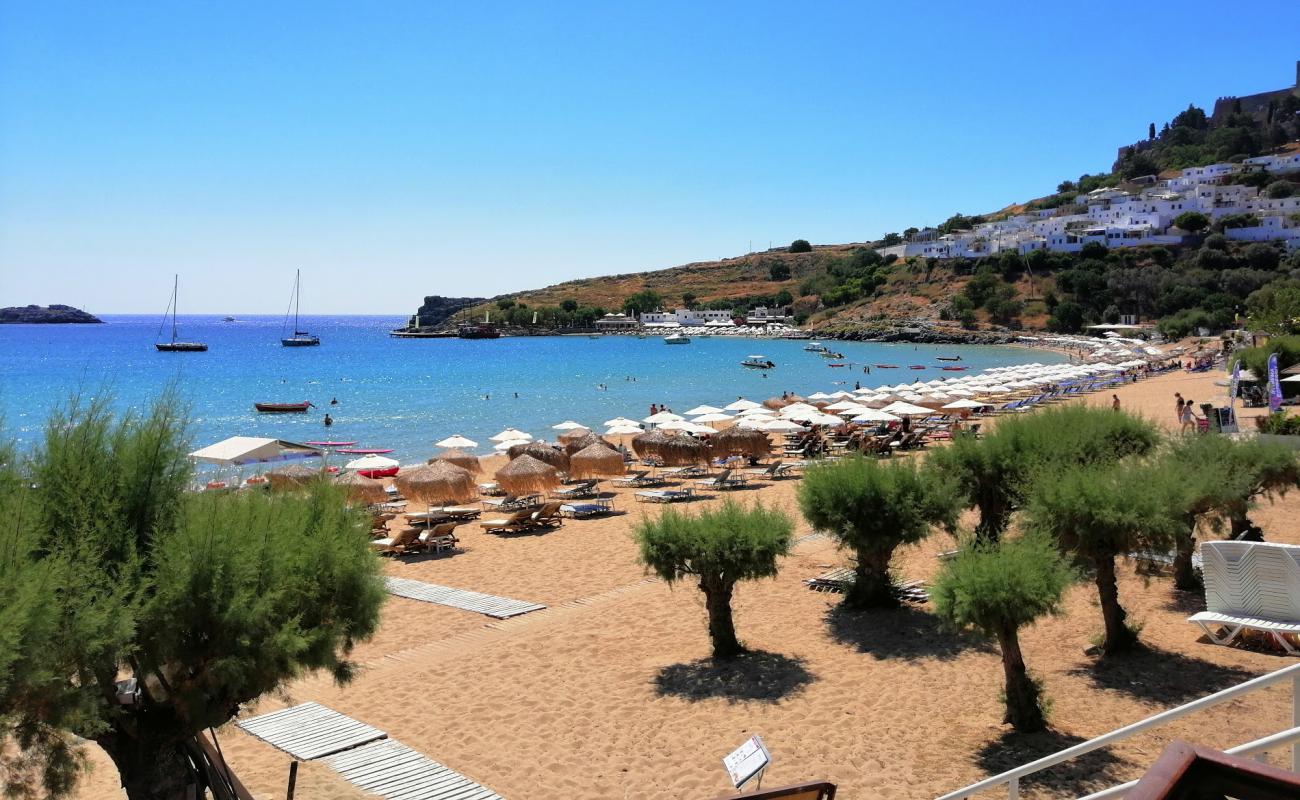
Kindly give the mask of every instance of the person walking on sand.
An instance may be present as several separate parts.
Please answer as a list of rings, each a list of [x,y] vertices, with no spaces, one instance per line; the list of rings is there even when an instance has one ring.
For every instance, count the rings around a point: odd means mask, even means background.
[[[1185,405],[1185,401],[1180,392],[1175,392],[1176,402],[1176,422],[1181,423],[1183,416],[1183,410]]]
[[[1193,401],[1189,399],[1184,402],[1180,417],[1180,432],[1185,433],[1189,426],[1195,431],[1197,424],[1197,418],[1193,411]]]
[[[1121,410],[1121,403],[1117,395],[1113,393],[1111,406],[1112,410],[1117,412]]]

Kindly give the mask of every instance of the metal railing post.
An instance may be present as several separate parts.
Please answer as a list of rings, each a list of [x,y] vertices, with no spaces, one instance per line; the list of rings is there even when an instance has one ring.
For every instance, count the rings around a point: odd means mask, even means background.
[[[1019,796],[1019,777],[1008,780],[1008,794],[1009,800],[1018,800]]]
[[[1292,679],[1292,727],[1300,727],[1300,675]],[[1291,771],[1294,773],[1300,773],[1300,742],[1293,742],[1291,745]]]

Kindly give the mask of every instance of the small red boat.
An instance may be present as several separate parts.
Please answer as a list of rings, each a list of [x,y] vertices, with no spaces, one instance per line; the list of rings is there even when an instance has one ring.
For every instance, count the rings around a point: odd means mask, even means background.
[[[945,366],[940,368],[945,371],[963,371],[968,369],[968,367],[962,366]]]
[[[259,403],[254,404],[257,411],[261,413],[305,413],[309,408],[314,407],[312,403],[308,402],[294,403]]]
[[[843,363],[830,363],[826,366],[833,368],[845,367],[847,365]]]
[[[875,364],[874,366],[879,369],[892,369],[897,368],[897,365],[889,364]]]
[[[381,455],[393,452],[393,448],[355,448],[353,449],[341,449],[336,452],[351,455]]]
[[[323,447],[345,447],[355,445],[357,441],[310,441],[304,443],[308,445]]]

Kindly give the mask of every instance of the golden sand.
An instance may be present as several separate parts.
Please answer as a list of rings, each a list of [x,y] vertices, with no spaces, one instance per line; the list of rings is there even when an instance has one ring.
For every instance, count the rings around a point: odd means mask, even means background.
[[[800,581],[848,560],[825,536],[802,539],[774,578],[740,585],[733,602],[738,633],[754,654],[729,673],[711,668],[701,593],[690,583],[671,588],[643,573],[630,532],[641,515],[659,513],[620,490],[613,518],[572,522],[543,535],[506,537],[483,534],[475,523],[458,529],[463,550],[455,555],[385,561],[387,574],[543,603],[549,608],[501,623],[470,612],[394,597],[386,606],[379,634],[355,652],[365,669],[343,689],[318,676],[295,682],[285,699],[266,700],[250,714],[312,699],[385,730],[394,738],[512,798],[710,798],[730,793],[720,758],[753,733],[760,733],[774,756],[765,785],[824,778],[838,783],[843,798],[928,798],[1256,675],[1296,662],[1268,652],[1213,646],[1185,619],[1202,601],[1173,592],[1168,578],[1143,578],[1123,564],[1120,595],[1150,650],[1102,667],[1084,653],[1102,625],[1092,584],[1071,589],[1063,613],[1026,631],[1021,642],[1030,668],[1046,682],[1053,732],[1029,737],[1012,735],[1000,722],[1001,667],[995,646],[942,629],[928,607],[847,615],[836,608],[839,597],[810,591]],[[1152,735],[1142,736],[1026,787],[1027,795],[1106,786],[1138,776],[1173,736],[1223,748],[1280,728],[1289,716],[1287,690],[1278,688],[1220,707]],[[1123,408],[1174,428],[1174,391],[1201,402],[1223,394],[1211,375],[1174,373],[1118,389]],[[234,770],[258,798],[283,798],[289,757],[227,725],[219,737]],[[941,534],[899,552],[895,565],[906,579],[929,579],[952,540]],[[1270,541],[1300,543],[1300,496],[1255,512]],[[298,798],[349,798],[365,796],[319,765],[306,765],[299,778]],[[797,513],[792,480],[734,493]],[[98,770],[81,788],[82,798],[112,796],[112,765],[95,753]],[[1087,397],[1088,404],[1109,405],[1110,391]],[[801,520],[795,536],[813,533]]]

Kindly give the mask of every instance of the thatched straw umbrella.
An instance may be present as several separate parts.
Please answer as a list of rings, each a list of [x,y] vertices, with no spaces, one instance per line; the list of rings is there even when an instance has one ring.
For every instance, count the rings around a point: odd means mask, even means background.
[[[280,468],[267,472],[266,476],[274,489],[280,490],[298,488],[305,486],[313,480],[319,479],[323,474],[321,470],[299,464]]]
[[[668,441],[657,446],[657,455],[663,462],[665,466],[684,466],[697,464],[708,461],[711,456],[711,449],[708,444],[688,436],[680,435],[669,437]]]
[[[767,434],[759,430],[750,430],[733,427],[719,432],[711,437],[710,444],[716,454],[739,454],[761,459],[770,455],[771,443]]]
[[[381,481],[363,476],[355,472],[337,475],[332,482],[344,489],[350,501],[363,504],[375,504],[385,502],[388,498]]]
[[[508,458],[514,459],[522,455],[526,455],[543,462],[562,472],[568,472],[569,466],[569,458],[567,453],[550,445],[539,442],[532,442],[525,444],[518,444],[507,449]]]
[[[807,399],[801,396],[794,394],[790,394],[786,396],[785,401],[787,404],[802,403],[806,403],[809,401]]]
[[[429,464],[440,461],[452,464],[468,471],[476,475],[482,473],[482,466],[478,457],[458,449],[451,449],[443,452],[428,461]]]
[[[584,427],[569,429],[561,434],[556,438],[567,445],[569,442],[582,439],[588,436],[592,435],[592,431]]]
[[[502,489],[511,494],[520,495],[547,491],[559,485],[559,477],[556,468],[524,453],[515,458],[495,473],[496,481]]]
[[[643,458],[660,456],[657,448],[675,438],[669,431],[656,430],[634,436],[631,443],[633,450],[637,456]]]
[[[570,456],[570,477],[579,479],[614,476],[625,474],[624,461],[621,453],[601,443],[594,443]]]
[[[587,433],[579,437],[566,441],[565,446],[565,451],[570,457],[574,454],[594,444],[603,446],[613,449],[617,449],[612,445],[601,437],[587,431]]]
[[[789,401],[784,398],[778,397],[772,397],[763,401],[763,406],[773,410],[777,410],[787,405]]]
[[[432,464],[421,465],[401,470],[394,482],[398,489],[406,497],[429,505],[466,502],[474,499],[477,495],[477,488],[473,476],[469,471],[448,462],[436,461]]]

